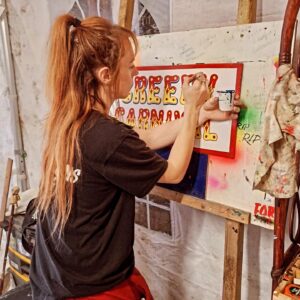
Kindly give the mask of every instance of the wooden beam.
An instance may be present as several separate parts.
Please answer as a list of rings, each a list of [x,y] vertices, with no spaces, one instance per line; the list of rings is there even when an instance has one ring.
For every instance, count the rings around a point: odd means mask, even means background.
[[[223,290],[223,300],[241,300],[241,286],[243,250],[244,224],[234,221],[230,220],[226,220],[225,235],[224,265]]]
[[[3,222],[5,217],[5,213],[6,209],[8,196],[10,184],[11,176],[12,172],[13,160],[9,158],[8,157],[6,168],[6,170],[4,182],[3,191],[1,203],[0,214],[0,222]],[[0,228],[0,247],[1,245],[3,228]]]
[[[282,29],[280,46],[279,61],[279,65],[286,64],[290,64],[291,60],[291,53],[292,39],[294,34],[294,30],[297,17],[299,10],[300,4],[300,0],[289,0],[286,7]]]
[[[250,213],[225,205],[202,199],[191,196],[157,186],[155,186],[150,193],[166,199],[175,201],[187,206],[225,218],[225,238],[224,261],[223,284],[223,295],[222,300],[241,300],[241,282],[242,272],[243,250],[244,228],[244,224],[250,224]]]
[[[283,274],[284,270],[283,271],[284,261],[284,248],[285,232],[287,216],[289,201],[289,199],[283,199],[275,198],[275,210],[274,231],[273,254],[273,265],[271,274],[272,276],[272,293],[278,285],[280,276]]]
[[[249,224],[250,220],[250,213],[225,205],[207,200],[198,198],[167,189],[157,186],[155,186],[150,193],[151,194],[159,196],[166,199],[175,201],[187,206],[206,212],[231,220],[245,224]]]
[[[256,16],[257,0],[239,0],[238,5],[238,11],[237,20],[237,24],[242,24],[255,23],[256,21]]]
[[[119,19],[119,25],[131,30],[132,25],[132,21],[134,5],[134,0],[120,0]]]

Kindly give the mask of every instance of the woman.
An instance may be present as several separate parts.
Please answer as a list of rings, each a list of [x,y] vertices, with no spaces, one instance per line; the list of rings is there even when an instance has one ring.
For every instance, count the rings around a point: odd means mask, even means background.
[[[193,148],[196,127],[211,118],[221,120],[237,118],[240,103],[237,99],[232,112],[226,113],[218,111],[216,99],[208,99],[207,82],[203,74],[194,75],[185,79],[182,87],[185,100],[184,117],[180,119],[146,131],[133,129],[109,117],[109,110],[114,100],[126,97],[131,89],[134,76],[138,74],[134,62],[137,46],[136,37],[132,32],[99,17],[88,18],[81,21],[69,15],[63,15],[56,20],[52,28],[48,69],[48,83],[51,107],[47,122],[40,189],[37,205],[40,216],[37,227],[36,246],[33,254],[30,276],[34,299],[62,299],[66,298],[95,299],[153,299],[144,279],[134,267],[133,243],[134,239],[134,196],[143,196],[149,192],[157,182],[164,183],[179,183],[186,172]],[[173,144],[168,161],[164,160],[152,150],[158,148]]]

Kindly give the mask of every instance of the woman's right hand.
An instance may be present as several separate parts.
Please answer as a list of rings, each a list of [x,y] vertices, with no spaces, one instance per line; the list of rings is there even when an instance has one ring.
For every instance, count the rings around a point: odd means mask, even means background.
[[[196,105],[196,109],[200,109],[207,99],[209,99],[209,96],[208,81],[204,73],[197,73],[191,76],[186,76],[184,79],[182,87],[183,96],[185,101],[185,105],[192,105],[190,104]]]

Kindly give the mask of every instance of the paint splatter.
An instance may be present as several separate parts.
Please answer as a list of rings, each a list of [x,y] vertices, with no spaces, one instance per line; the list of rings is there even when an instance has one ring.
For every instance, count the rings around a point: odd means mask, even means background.
[[[251,185],[251,184],[250,180],[246,174],[246,170],[244,168],[243,170],[243,174],[246,181],[247,182]]]
[[[208,185],[215,189],[223,190],[228,188],[228,185],[225,178],[227,177],[225,175],[223,180],[219,180],[218,178],[211,176],[208,178]]]
[[[274,57],[273,58],[273,64],[276,69],[276,71],[279,66],[279,58],[280,57],[276,56]]]
[[[243,152],[242,154],[243,148],[238,145],[237,145],[235,153],[235,157],[233,159],[231,158],[225,158],[225,157],[209,155],[209,159],[212,161],[211,165],[218,165],[218,167],[225,166],[233,166],[241,164],[240,159],[244,157]]]
[[[295,128],[293,127],[295,126],[287,125],[283,128],[282,127],[282,131],[283,131],[291,135],[294,135]]]
[[[261,223],[272,225],[274,224],[274,220],[270,218],[258,215],[255,215],[255,219],[258,221],[263,222]],[[275,237],[274,238],[275,240]]]

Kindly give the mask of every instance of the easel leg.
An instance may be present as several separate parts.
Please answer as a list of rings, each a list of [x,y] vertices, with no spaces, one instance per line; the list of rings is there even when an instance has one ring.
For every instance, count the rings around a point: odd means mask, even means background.
[[[278,278],[282,275],[283,271],[284,263],[284,242],[286,222],[288,207],[289,199],[283,199],[275,198],[275,213],[274,228],[273,261],[273,266],[271,274],[273,279],[272,284],[272,293],[278,284]]]
[[[242,270],[243,248],[244,224],[234,221],[227,219],[225,227],[225,240],[224,263],[223,288],[223,293],[222,300],[241,300],[241,280]]]
[[[132,25],[132,21],[134,6],[134,1],[132,0],[120,0],[119,19],[119,20],[118,24],[128,29],[131,29]]]
[[[8,196],[10,183],[11,179],[12,169],[13,164],[13,160],[9,158],[8,157],[6,168],[5,179],[3,189],[3,193],[1,202],[0,213],[0,222],[3,222],[5,217],[5,213],[6,209]],[[2,235],[3,230],[1,226],[0,231],[0,245],[1,247]]]

